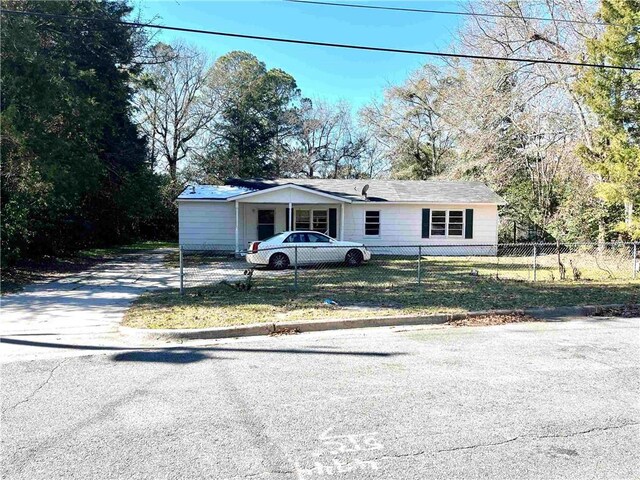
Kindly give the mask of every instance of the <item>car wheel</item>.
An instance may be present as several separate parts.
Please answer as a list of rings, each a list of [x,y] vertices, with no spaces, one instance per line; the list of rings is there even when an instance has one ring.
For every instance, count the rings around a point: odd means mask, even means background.
[[[352,267],[359,266],[363,261],[363,255],[361,251],[356,249],[352,249],[347,252],[345,259],[346,264],[349,266],[354,266]]]
[[[285,269],[290,265],[289,259],[286,254],[280,253],[276,253],[271,256],[269,261],[269,265],[272,269],[279,270]]]

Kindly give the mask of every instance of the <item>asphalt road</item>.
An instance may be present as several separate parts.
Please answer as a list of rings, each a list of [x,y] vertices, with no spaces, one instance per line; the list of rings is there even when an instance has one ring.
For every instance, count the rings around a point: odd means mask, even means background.
[[[518,324],[493,327],[446,327],[385,328],[223,341],[208,345],[171,347],[159,350],[83,350],[84,356],[7,363],[2,366],[2,417],[3,473],[6,479],[227,478],[313,479],[318,478],[389,479],[490,478],[495,479],[612,478],[640,478],[640,319],[582,319],[570,322]]]

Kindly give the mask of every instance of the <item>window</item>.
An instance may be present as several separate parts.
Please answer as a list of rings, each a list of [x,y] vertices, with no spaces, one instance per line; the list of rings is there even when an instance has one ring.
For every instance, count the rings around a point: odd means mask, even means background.
[[[464,212],[460,210],[433,210],[431,214],[431,236],[462,237],[464,230]]]
[[[275,210],[258,210],[258,224],[257,226],[258,240],[264,240],[268,238],[273,236],[275,232]]]
[[[324,233],[327,232],[328,226],[328,212],[325,210],[314,210],[312,218],[312,230]]]
[[[295,210],[295,230],[310,230],[310,226],[311,212],[310,210]]]
[[[447,212],[443,210],[432,210],[431,227],[431,236],[445,236],[446,232],[446,216]]]
[[[448,236],[463,236],[463,211],[459,211],[449,211],[448,228]]]
[[[380,211],[365,211],[365,236],[380,236]]]
[[[328,210],[315,210],[297,209],[294,211],[295,215],[295,230],[311,230],[323,233],[327,233],[328,229]]]
[[[285,241],[285,243],[306,243],[309,241],[306,233],[295,233],[290,235],[289,235]]]
[[[330,241],[329,237],[322,235],[318,233],[310,233],[306,234],[308,238],[308,241],[312,243],[329,243]]]
[[[258,210],[258,223],[261,224],[274,224],[275,222],[275,211],[273,210]]]

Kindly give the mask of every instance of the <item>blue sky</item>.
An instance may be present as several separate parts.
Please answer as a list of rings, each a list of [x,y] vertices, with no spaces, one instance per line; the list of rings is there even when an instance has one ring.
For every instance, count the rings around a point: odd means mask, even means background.
[[[142,0],[138,7],[145,21],[157,17],[156,22],[183,27],[341,43],[348,43],[419,50],[449,50],[462,17],[454,16],[358,9],[289,3],[282,1],[200,1],[170,0],[160,1]],[[167,42],[180,38],[196,45],[217,57],[233,50],[243,50],[253,53],[270,68],[281,68],[295,77],[304,96],[331,101],[347,100],[357,109],[374,98],[381,96],[385,86],[402,82],[410,72],[426,62],[438,62],[435,58],[398,54],[345,50],[299,45],[293,45],[164,31],[156,39]],[[459,8],[456,2],[431,1],[390,1],[371,4],[405,7],[455,10]]]

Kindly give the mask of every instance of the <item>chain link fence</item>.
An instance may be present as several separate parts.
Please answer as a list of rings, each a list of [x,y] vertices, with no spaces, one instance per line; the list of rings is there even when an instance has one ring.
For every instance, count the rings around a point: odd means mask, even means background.
[[[243,290],[264,286],[297,289],[363,289],[385,291],[443,281],[460,281],[475,277],[501,280],[535,282],[597,281],[631,281],[640,278],[640,249],[637,243],[508,244],[490,245],[424,245],[348,246],[312,243],[302,246],[277,245],[261,247],[255,251],[232,252],[231,246],[195,245],[180,246],[179,263],[182,292],[186,288],[224,284]]]

